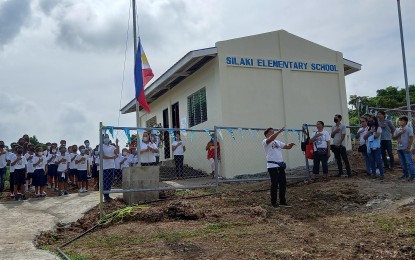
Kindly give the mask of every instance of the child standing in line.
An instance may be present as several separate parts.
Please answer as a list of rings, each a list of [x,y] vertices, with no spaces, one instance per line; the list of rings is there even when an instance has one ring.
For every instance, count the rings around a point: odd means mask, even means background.
[[[69,154],[66,154],[66,149],[63,145],[59,148],[60,154],[58,154],[55,162],[58,167],[57,169],[57,173],[59,181],[59,189],[58,196],[67,195],[68,195],[67,189],[68,177],[68,170],[70,163],[70,159]]]
[[[11,166],[15,167],[14,168],[14,189],[17,193],[15,195],[15,200],[26,200],[26,198],[24,194],[25,192],[25,187],[27,167],[27,163],[26,159],[23,154],[23,147],[21,146],[17,146],[16,152],[17,153],[10,157],[11,161]]]
[[[96,148],[94,151],[93,149],[93,155],[91,160],[92,162],[92,177],[94,181],[94,182],[93,186],[94,190],[98,190],[99,180],[99,165],[100,161],[99,156],[99,152]]]
[[[75,161],[77,165],[78,178],[79,192],[79,193],[83,193],[88,191],[87,188],[88,177],[89,171],[89,157],[86,153],[86,148],[82,144],[79,148],[80,152],[76,157]]]
[[[70,170],[69,175],[70,181],[74,187],[75,186],[78,187],[77,172],[77,166],[75,160],[77,156],[77,149],[78,151],[77,145],[73,145],[71,146],[70,161]]]
[[[57,167],[55,163],[56,158],[57,154],[57,150],[55,144],[53,144],[52,143],[51,148],[48,153],[47,159],[48,167],[47,173],[48,179],[48,188],[51,189],[55,189],[56,192],[57,190],[57,183],[56,179],[57,175]]]
[[[45,196],[44,189],[46,185],[46,181],[45,176],[46,174],[45,169],[46,171],[47,160],[46,156],[43,155],[42,149],[41,147],[37,147],[35,151],[36,151],[36,156],[32,158],[33,162],[33,166],[35,169],[34,171],[32,185],[36,186],[35,187],[35,194],[37,198],[44,196]]]
[[[33,177],[34,170],[33,163],[33,158],[35,155],[35,149],[33,144],[29,144],[27,154],[26,152],[25,157],[27,161],[27,169],[26,188],[26,192],[29,192]]]
[[[13,157],[16,153],[16,148],[17,144],[15,143],[11,143],[11,145],[12,151],[7,154],[7,162],[8,162],[10,166],[9,171],[10,173],[9,178],[10,196],[12,198],[16,197],[15,196],[14,183],[14,172],[15,168],[14,165],[11,165],[11,161]]]

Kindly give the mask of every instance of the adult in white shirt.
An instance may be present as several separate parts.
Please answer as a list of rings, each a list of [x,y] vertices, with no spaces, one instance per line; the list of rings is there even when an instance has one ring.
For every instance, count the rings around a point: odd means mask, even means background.
[[[4,190],[6,176],[7,168],[7,151],[5,150],[5,146],[4,141],[0,140],[0,192],[3,192]]]
[[[330,156],[330,140],[331,138],[328,132],[324,130],[324,121],[317,121],[316,126],[317,130],[312,133],[310,137],[310,142],[313,142],[314,151],[313,168],[313,173],[315,178],[319,174],[320,162],[321,162],[323,170],[324,179],[327,180],[328,176],[328,159]]]
[[[360,122],[361,126],[358,130],[357,135],[356,133],[356,138],[359,138],[359,152],[361,152],[363,156],[365,162],[366,168],[366,173],[369,177],[371,174],[371,163],[370,158],[367,152],[367,148],[366,141],[364,138],[364,137],[367,133],[369,129],[368,125],[367,124],[368,122],[366,117],[364,116],[363,115],[360,119]]]
[[[118,156],[118,139],[116,139],[116,143],[114,147],[110,142],[109,135],[105,133],[103,142],[104,142],[102,149],[103,151],[103,191],[105,192],[109,192],[113,183],[115,170],[115,160]],[[111,200],[109,193],[104,193],[104,198],[106,202],[110,202]]]
[[[267,166],[271,181],[271,205],[274,207],[282,206],[280,207],[289,207],[287,204],[285,195],[286,193],[286,184],[285,165],[282,154],[281,149],[291,149],[295,145],[294,143],[286,144],[278,140],[275,140],[278,135],[283,132],[285,128],[281,129],[275,133],[273,128],[269,128],[264,131],[265,138],[262,142],[264,149],[267,161]],[[277,201],[277,193],[279,187],[279,191],[280,203],[278,206]]]
[[[152,166],[157,165],[156,160],[155,154],[159,152],[159,151],[156,145],[149,140],[149,136],[148,132],[144,132],[140,148],[141,148],[141,166]]]
[[[175,137],[175,141],[173,141],[172,146],[176,170],[176,174],[177,178],[183,178],[183,169],[184,153],[186,150],[185,144],[183,140],[181,140],[181,138],[180,133],[176,133]]]

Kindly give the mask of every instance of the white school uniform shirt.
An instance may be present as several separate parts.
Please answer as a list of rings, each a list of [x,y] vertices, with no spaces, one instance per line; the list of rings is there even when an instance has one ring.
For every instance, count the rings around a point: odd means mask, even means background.
[[[11,174],[12,172],[13,174],[14,170],[15,167],[11,165],[12,160],[10,159],[14,156],[12,155],[16,155],[12,152],[8,152],[7,156],[7,160],[10,161],[10,166],[9,170]]]
[[[88,168],[89,155],[85,154],[83,155],[79,154],[77,155],[75,160],[78,161],[82,159],[80,158],[84,158],[86,160],[82,160],[84,161],[78,163],[77,166],[77,170],[80,171],[86,171]]]
[[[93,159],[94,161],[97,166],[98,170],[99,170],[100,159],[99,156],[95,155],[94,154]]]
[[[102,148],[103,150],[103,155],[108,157],[112,157],[116,155],[115,154],[116,147],[115,147],[111,145],[106,145],[104,144]],[[103,170],[108,169],[115,169],[115,160],[113,159],[103,159]]]
[[[32,158],[33,165],[37,163],[38,163],[39,160],[42,159],[42,162],[36,166],[34,166],[36,171],[41,169],[45,170],[46,169],[47,161],[47,157],[43,155],[42,157],[34,156],[33,160]]]
[[[134,165],[138,164],[138,159],[137,155],[130,154],[128,155],[129,159],[128,157],[129,164],[133,166]]]
[[[184,151],[183,147],[185,146],[185,142],[183,140],[179,141],[175,141],[177,140],[173,141],[172,146],[176,146],[181,142],[182,144],[176,148],[173,152],[173,155],[184,155]]]
[[[26,152],[25,157],[27,161],[27,172],[29,173],[33,173],[35,169],[33,166],[33,159],[35,156],[35,154],[32,154],[32,155],[28,153],[27,154]],[[32,156],[32,159],[29,159],[30,156]]]
[[[264,139],[262,142],[267,161],[281,162],[283,162],[282,149],[286,144],[278,140],[271,141],[268,145],[266,142],[267,139]],[[267,162],[267,168],[279,168],[278,164],[273,163],[269,163]]]
[[[3,150],[5,153],[1,155],[0,156],[0,168],[3,168],[7,166],[7,164],[8,152],[5,150]]]
[[[14,170],[19,169],[24,169],[26,167],[27,163],[27,161],[25,157],[23,156],[25,155],[21,155],[22,159],[17,162],[14,166]],[[12,163],[19,157],[15,154],[13,154],[10,159],[11,159],[11,163]]]
[[[72,169],[77,169],[76,160],[77,153],[69,153],[70,160],[70,164],[69,168]],[[72,160],[73,158],[74,160]],[[75,159],[74,158],[75,156]]]
[[[57,171],[59,172],[63,172],[68,169],[68,163],[70,162],[70,158],[69,155],[64,155],[58,154],[55,160],[56,163],[60,161],[62,159],[64,159],[64,161],[58,164],[58,168]]]
[[[120,158],[120,162],[123,161],[124,158],[128,158],[120,165],[121,169],[128,168],[130,164],[130,157],[129,155],[125,156],[121,155]]]
[[[141,153],[141,163],[151,163],[156,162],[156,160],[155,153],[154,153],[150,151],[146,151],[148,152]],[[142,151],[147,149],[148,147],[149,146],[154,149],[158,149],[156,145],[155,144],[150,142],[147,144],[143,142],[141,142],[141,146],[140,147]]]
[[[53,156],[53,155],[57,155],[57,154],[48,153],[47,158],[48,162]],[[56,164],[55,163],[56,159],[56,156],[55,157],[55,158],[48,163],[48,165]]]

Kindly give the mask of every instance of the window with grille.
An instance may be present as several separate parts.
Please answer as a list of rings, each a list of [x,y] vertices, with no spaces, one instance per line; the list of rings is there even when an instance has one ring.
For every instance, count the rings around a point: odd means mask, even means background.
[[[147,128],[151,128],[155,126],[157,124],[157,120],[155,115],[154,117],[153,117],[146,121],[146,126]]]
[[[206,88],[204,87],[188,97],[187,104],[188,102],[188,120],[189,128],[207,121],[207,111],[206,92]]]

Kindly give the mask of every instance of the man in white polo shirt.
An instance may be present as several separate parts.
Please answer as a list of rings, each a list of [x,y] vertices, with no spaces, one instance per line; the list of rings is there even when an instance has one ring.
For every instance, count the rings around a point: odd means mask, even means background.
[[[119,152],[118,149],[118,139],[116,139],[116,142],[114,147],[110,142],[109,135],[105,133],[103,141],[104,143],[102,150],[103,150],[103,190],[104,192],[112,190],[111,189],[112,183],[113,183],[115,168],[115,160],[117,157]],[[110,202],[111,200],[109,194],[104,194],[104,198],[105,202]]]
[[[285,195],[286,191],[286,184],[285,165],[282,154],[281,149],[291,149],[295,145],[294,143],[286,144],[278,140],[275,140],[278,135],[283,132],[285,128],[281,129],[275,133],[273,128],[269,128],[264,131],[265,138],[262,142],[264,149],[267,161],[267,166],[271,181],[271,203],[273,207],[291,207],[287,204]],[[277,193],[279,187],[280,205],[277,204]]]

